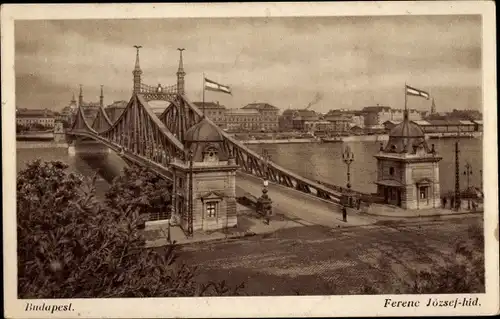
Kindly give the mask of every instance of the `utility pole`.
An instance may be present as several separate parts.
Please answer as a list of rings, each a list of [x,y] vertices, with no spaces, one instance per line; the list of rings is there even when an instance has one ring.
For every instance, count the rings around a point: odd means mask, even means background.
[[[455,208],[458,212],[460,205],[460,179],[459,158],[459,144],[457,140],[455,143]]]
[[[472,166],[467,162],[465,166],[465,168],[464,175],[467,176],[467,185],[466,194],[469,194],[470,183],[470,177],[472,174]],[[467,199],[468,205],[468,209],[470,210],[471,203],[470,198]],[[471,195],[467,195],[469,196]]]

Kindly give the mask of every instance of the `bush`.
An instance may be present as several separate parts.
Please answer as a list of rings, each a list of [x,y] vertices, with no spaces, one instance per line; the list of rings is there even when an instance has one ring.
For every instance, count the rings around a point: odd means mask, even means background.
[[[485,291],[484,237],[482,228],[475,225],[469,227],[467,234],[467,240],[458,243],[455,248],[456,262],[445,264],[447,265],[436,265],[432,271],[420,271],[413,283],[408,286],[410,292],[417,294],[434,294],[467,293],[481,293]]]
[[[392,278],[390,285],[386,284],[378,285],[375,283],[361,287],[360,294],[385,294],[389,293],[416,294],[442,294],[465,293],[484,293],[485,289],[484,239],[483,230],[479,225],[471,225],[468,229],[464,240],[457,243],[454,250],[454,254],[448,261],[443,264],[436,263],[432,264],[430,269],[416,272],[410,272],[403,278]],[[386,265],[387,261],[383,260],[381,263],[381,269],[389,269],[390,265]]]
[[[127,209],[137,210],[139,214],[146,214],[145,219],[152,215],[162,215],[169,219],[171,207],[171,198],[172,184],[166,180],[151,172],[144,168],[137,166],[131,166],[124,169],[123,174],[114,179],[112,184],[105,196],[106,198],[105,203],[111,208],[120,211]]]
[[[126,197],[111,196],[113,205],[103,206],[95,200],[93,180],[86,180],[82,176],[66,172],[67,166],[60,162],[43,163],[36,160],[18,173],[17,184],[18,293],[19,298],[95,298],[118,297],[158,297],[212,295],[235,295],[242,286],[231,289],[223,282],[199,286],[194,279],[195,269],[176,262],[177,255],[173,245],[154,250],[144,248],[144,239],[136,227],[143,222],[140,213],[144,203],[127,205],[119,200]],[[114,192],[121,192],[115,184]]]

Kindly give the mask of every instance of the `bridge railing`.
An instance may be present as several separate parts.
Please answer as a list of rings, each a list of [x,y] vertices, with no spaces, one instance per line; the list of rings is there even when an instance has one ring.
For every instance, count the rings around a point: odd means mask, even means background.
[[[218,129],[225,139],[226,146],[231,153],[235,156],[236,162],[244,170],[248,173],[265,178],[272,182],[286,186],[290,188],[294,188],[303,192],[312,194],[318,197],[335,202],[339,202],[342,194],[338,191],[325,186],[301,176],[272,162],[265,159],[262,156],[251,150],[219,128],[214,122],[207,118],[208,121]],[[184,96],[182,96],[184,102],[188,104],[190,108],[201,116],[204,114],[191,102]]]
[[[173,94],[177,93],[177,85],[166,86],[164,87],[160,84],[157,86],[152,86],[145,84],[141,83],[140,89],[140,93],[149,93],[153,94],[162,93],[169,94]]]

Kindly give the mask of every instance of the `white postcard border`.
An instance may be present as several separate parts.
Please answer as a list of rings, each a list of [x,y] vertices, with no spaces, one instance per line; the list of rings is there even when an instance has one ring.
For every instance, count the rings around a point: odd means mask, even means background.
[[[272,3],[192,4],[113,4],[31,5],[5,5],[1,6],[2,106],[3,185],[4,259],[4,277],[5,315],[9,318],[147,317],[211,317],[346,316],[473,315],[499,313],[498,188],[497,160],[496,59],[495,8],[494,2],[458,1],[432,2]],[[15,86],[14,59],[14,20],[29,19],[91,19],[194,17],[256,17],[301,16],[390,15],[410,15],[422,15],[480,14],[483,18],[483,101],[484,127],[483,148],[485,152],[484,163],[485,213],[484,217],[486,276],[486,294],[462,295],[409,295],[339,296],[244,297],[177,298],[114,299],[17,300],[17,270],[15,200],[16,195],[15,126]],[[429,299],[449,300],[479,296],[481,307],[463,307],[454,309],[446,307],[425,307]],[[54,313],[24,311],[28,302],[54,304],[72,303],[75,311]],[[423,306],[416,308],[397,308],[383,307],[387,298],[395,300],[408,300],[419,301]]]

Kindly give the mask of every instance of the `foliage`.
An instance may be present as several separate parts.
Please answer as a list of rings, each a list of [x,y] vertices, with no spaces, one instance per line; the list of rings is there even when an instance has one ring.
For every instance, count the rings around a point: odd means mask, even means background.
[[[211,283],[207,285],[198,285],[194,279],[195,273],[191,267],[176,262],[177,256],[174,245],[154,250],[145,248],[143,237],[137,226],[143,222],[140,212],[143,206],[136,204],[127,206],[114,197],[113,202],[119,210],[102,205],[95,200],[93,181],[85,179],[81,176],[67,172],[67,166],[60,162],[43,163],[36,160],[18,174],[17,185],[18,294],[20,298],[65,298],[140,297],[190,296],[205,295],[223,295],[236,294],[239,287],[234,290],[229,289],[225,283]],[[115,187],[116,192],[121,191]]]
[[[468,230],[467,240],[457,243],[455,250],[456,257],[456,261],[442,266],[437,264],[432,271],[422,271],[418,273],[417,277],[414,281],[408,288],[411,293],[420,294],[461,293],[477,293],[484,292],[485,288],[484,237],[482,229],[476,225],[471,225]]]
[[[384,284],[380,285],[373,283],[369,285],[364,285],[359,292],[362,294],[384,294],[391,293],[414,294],[440,294],[463,293],[480,293],[485,291],[484,237],[482,227],[476,225],[472,225],[468,227],[466,238],[456,244],[452,257],[444,263],[434,262],[431,267],[431,269],[412,272],[410,268],[405,268],[409,271],[406,278],[392,278],[389,286]],[[387,269],[391,266],[384,260],[381,267],[383,269]]]
[[[110,188],[106,194],[106,204],[113,209],[121,211],[128,209],[136,210],[141,214],[161,214],[166,212],[170,213],[171,195],[171,191],[172,187],[171,183],[146,169],[138,166],[131,166],[124,169],[123,174],[115,178]]]

